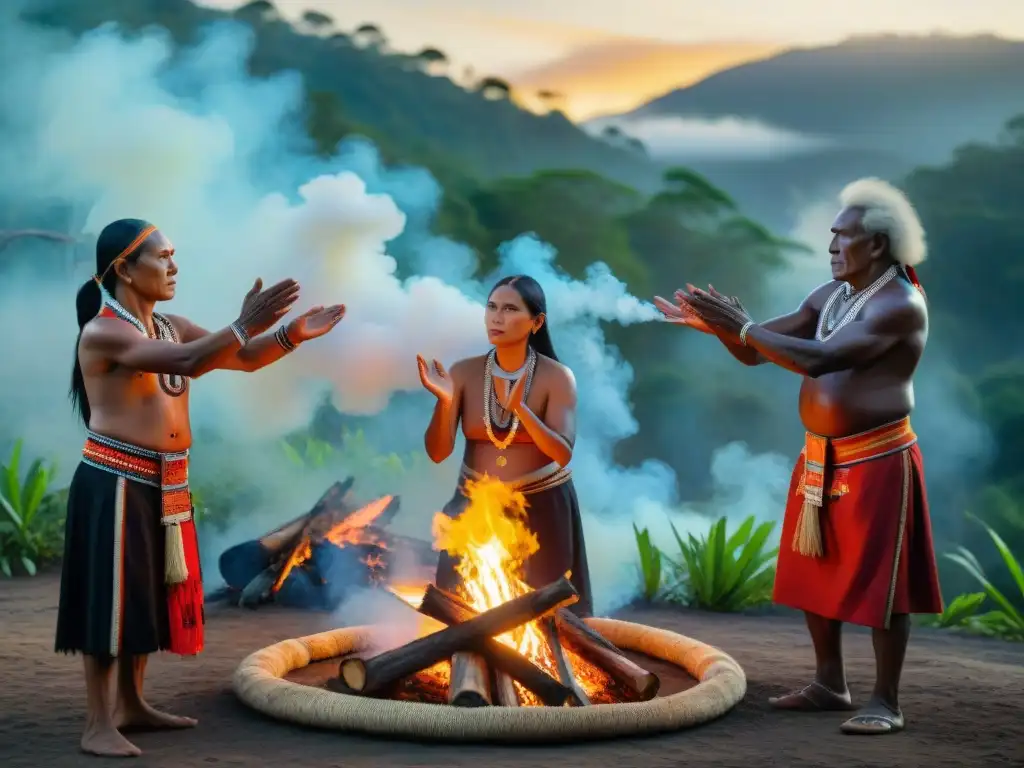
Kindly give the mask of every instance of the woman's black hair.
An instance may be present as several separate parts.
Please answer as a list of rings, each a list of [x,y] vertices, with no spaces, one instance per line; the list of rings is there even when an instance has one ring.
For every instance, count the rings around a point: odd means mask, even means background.
[[[137,219],[122,219],[107,225],[100,234],[96,246],[96,273],[79,288],[76,299],[76,307],[79,330],[74,349],[74,362],[69,393],[72,406],[83,420],[85,427],[89,426],[91,411],[84,383],[84,379],[79,359],[78,349],[83,327],[98,314],[102,306],[103,298],[98,279],[102,277],[103,288],[113,297],[118,280],[114,263],[120,259],[130,263],[136,261],[145,238],[140,239],[141,235],[152,227],[148,222]]]
[[[536,352],[554,360],[558,361],[548,329],[546,299],[545,294],[540,284],[533,278],[527,275],[516,275],[500,279],[493,287],[489,295],[502,286],[508,286],[514,289],[518,293],[532,317],[544,314],[546,319],[538,331],[530,335],[528,343]]]

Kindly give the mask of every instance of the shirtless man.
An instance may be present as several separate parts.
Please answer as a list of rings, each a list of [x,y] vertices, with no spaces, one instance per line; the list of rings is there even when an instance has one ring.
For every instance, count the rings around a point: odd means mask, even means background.
[[[141,692],[148,654],[162,649],[190,656],[202,651],[204,621],[202,583],[188,484],[188,452],[191,442],[188,402],[189,380],[216,369],[255,371],[280,359],[302,342],[326,334],[344,317],[344,306],[316,307],[273,333],[261,336],[289,311],[299,294],[299,284],[287,279],[264,291],[259,279],[244,298],[238,319],[219,331],[209,332],[181,317],[155,313],[155,303],[174,298],[177,269],[174,246],[161,231],[144,221],[128,219],[109,224],[98,237],[96,275],[84,284],[76,297],[79,328],[70,394],[88,430],[86,445],[69,490],[64,556],[55,651],[84,654],[88,714],[80,748],[89,753],[106,756],[136,756],[141,751],[119,732],[134,727],[179,728],[194,726],[197,721],[160,712],[147,703]],[[118,667],[116,702],[109,702],[109,683],[115,659]]]
[[[913,267],[925,258],[925,234],[911,205],[899,191],[875,178],[850,183],[840,195],[842,207],[832,226],[831,261],[833,280],[813,291],[795,312],[757,325],[738,300],[688,286],[687,292],[677,292],[675,305],[657,296],[656,302],[669,320],[715,334],[739,361],[749,366],[770,362],[803,376],[798,405],[807,440],[793,473],[785,516],[773,600],[804,612],[817,657],[815,679],[801,690],[770,700],[778,709],[812,711],[854,709],[847,684],[841,648],[841,624],[847,622],[872,627],[877,679],[869,703],[841,726],[849,734],[888,734],[903,730],[904,718],[897,699],[912,613],[942,613],[942,604],[930,527],[921,453],[908,419],[914,404],[912,379],[929,334],[927,306]]]

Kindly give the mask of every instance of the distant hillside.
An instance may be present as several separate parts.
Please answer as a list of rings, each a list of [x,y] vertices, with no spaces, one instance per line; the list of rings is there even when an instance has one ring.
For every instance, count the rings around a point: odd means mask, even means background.
[[[960,38],[941,36],[917,37],[884,36],[857,38],[829,47],[795,50],[719,73],[691,87],[673,91],[621,117],[628,119],[674,116],[692,118],[742,117],[799,133],[836,138],[846,146],[898,152],[913,162],[930,162],[944,158],[956,146],[966,141],[994,138],[1006,120],[1024,109],[1024,43],[987,36]]]
[[[36,0],[26,18],[49,25],[63,27],[79,33],[112,20],[131,30],[157,24],[168,29],[179,43],[191,43],[205,24],[234,17],[250,25],[256,33],[256,45],[249,65],[255,74],[264,75],[283,70],[300,71],[310,91],[331,94],[345,119],[385,145],[399,149],[404,161],[421,162],[437,154],[475,174],[487,177],[525,173],[544,168],[576,168],[592,170],[640,187],[649,187],[660,179],[660,170],[635,151],[613,147],[590,136],[557,112],[543,117],[520,109],[505,98],[492,98],[463,89],[445,77],[431,76],[413,56],[393,53],[334,28],[325,16],[316,34],[298,30],[279,18],[271,3],[253,3],[247,12],[232,14],[197,6],[186,0]]]

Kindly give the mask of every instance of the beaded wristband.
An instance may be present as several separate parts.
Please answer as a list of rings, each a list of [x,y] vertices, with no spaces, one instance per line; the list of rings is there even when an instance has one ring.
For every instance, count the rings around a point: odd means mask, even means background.
[[[745,323],[742,327],[739,333],[739,339],[741,343],[745,346],[747,345],[746,337],[748,332],[751,327],[755,325],[755,322],[751,320]]]
[[[298,346],[290,340],[287,334],[287,330],[286,326],[280,326],[275,333],[275,338],[280,346],[287,352],[293,351]]]
[[[241,346],[244,347],[249,343],[250,339],[243,327],[237,321],[229,325],[229,328],[235,336]]]

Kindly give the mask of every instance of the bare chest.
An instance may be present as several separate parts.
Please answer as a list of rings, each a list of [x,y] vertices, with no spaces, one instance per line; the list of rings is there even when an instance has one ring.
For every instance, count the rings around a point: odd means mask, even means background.
[[[461,406],[461,418],[463,434],[469,440],[484,441],[489,439],[485,423],[486,416],[484,399],[485,393],[483,377],[465,385]],[[541,419],[544,420],[548,399],[548,393],[541,376],[533,382],[525,401],[528,408]],[[505,398],[504,381],[495,379],[491,388],[497,387],[497,399],[503,402]],[[513,443],[532,442],[524,429],[518,429]],[[497,435],[504,435],[509,431],[492,422],[492,431]]]

